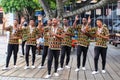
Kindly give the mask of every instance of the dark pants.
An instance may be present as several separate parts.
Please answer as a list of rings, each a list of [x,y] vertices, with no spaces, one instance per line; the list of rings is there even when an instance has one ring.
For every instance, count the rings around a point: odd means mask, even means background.
[[[14,63],[14,65],[16,65],[17,57],[18,49],[19,45],[17,44],[8,44],[8,48],[7,51],[8,49],[7,53],[8,51],[6,61],[6,67],[10,66],[9,65],[9,62],[13,51]]]
[[[81,60],[81,55],[83,51],[83,58],[82,67],[85,67],[86,59],[87,55],[88,47],[86,47],[78,45],[77,48],[77,68],[80,68]]]
[[[29,55],[30,47],[32,50],[32,65],[34,65],[35,61],[36,50],[36,46],[34,45],[26,45],[26,53],[25,58],[27,66],[29,66]]]
[[[43,46],[43,51],[42,58],[42,62],[41,66],[43,66],[47,55],[48,53],[48,46]]]
[[[22,53],[24,56],[25,51],[24,53],[24,48],[26,40],[24,41],[22,41]]]
[[[95,71],[98,71],[98,62],[99,56],[101,53],[102,63],[102,70],[106,69],[105,68],[106,60],[107,48],[101,47],[95,47],[94,50],[95,53],[94,58],[94,62],[95,66],[94,64],[95,68]]]
[[[63,68],[64,60],[66,54],[66,65],[68,65],[70,59],[71,47],[67,46],[62,46],[61,49],[61,56],[60,60],[61,68]]]
[[[52,73],[51,72],[51,68],[53,59],[54,57],[54,68],[55,68],[54,72],[57,72],[58,65],[59,55],[60,51],[58,50],[53,50],[49,49],[48,60],[48,74]]]

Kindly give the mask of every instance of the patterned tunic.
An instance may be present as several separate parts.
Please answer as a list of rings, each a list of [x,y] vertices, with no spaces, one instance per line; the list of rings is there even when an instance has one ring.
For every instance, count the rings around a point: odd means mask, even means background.
[[[21,30],[19,29],[14,30],[13,27],[14,26],[9,26],[10,35],[9,36],[9,42],[7,43],[12,44],[19,44],[19,39],[15,39],[14,37],[21,37]]]
[[[82,45],[80,46],[88,47],[89,45],[89,37],[81,31],[83,27],[84,29],[84,26],[82,25],[77,25],[75,29],[78,31],[78,41],[77,45]]]
[[[28,27],[24,27],[23,29],[22,27],[22,41],[28,40],[27,39],[27,35],[28,37],[27,33],[28,31]]]
[[[23,31],[26,31],[26,38],[27,42],[26,40],[26,45],[36,45],[36,40],[40,35],[40,32],[38,28],[34,27],[32,32],[30,34],[30,27],[26,27],[28,28],[23,29]],[[35,38],[35,40],[30,40],[30,39],[34,38]]]
[[[67,35],[63,38],[61,46],[62,45],[71,47],[72,43],[72,36],[68,35]],[[64,32],[68,33],[69,34],[74,35],[74,31],[73,28],[69,27],[68,28],[65,32],[65,30],[64,28]]]
[[[44,26],[44,33],[43,31],[44,39],[44,46],[49,46],[49,40],[48,42],[49,38],[49,32],[50,26],[46,26],[45,28]]]
[[[107,41],[109,40],[104,39],[99,36],[95,34],[97,32],[98,28],[99,27],[96,27],[91,30],[93,34],[94,33],[96,37],[95,41],[96,39],[95,43],[96,41],[96,46],[101,47],[102,47],[106,48],[107,46]],[[105,25],[104,24],[101,32],[100,35],[105,36],[109,36],[109,31]]]
[[[61,42],[62,38],[60,38],[53,36],[50,34],[49,41],[49,48],[53,50],[60,50],[61,48],[60,49],[61,45]],[[61,35],[63,33],[63,29],[59,27],[58,26],[56,33],[56,34]],[[51,27],[49,30],[49,33],[53,31],[53,29]]]

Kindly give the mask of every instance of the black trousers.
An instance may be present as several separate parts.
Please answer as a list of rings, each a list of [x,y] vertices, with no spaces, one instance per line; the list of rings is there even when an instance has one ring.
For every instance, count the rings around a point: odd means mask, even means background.
[[[24,48],[26,40],[24,41],[22,41],[22,53],[24,56],[25,51],[24,53]]]
[[[48,46],[43,46],[43,51],[42,58],[42,62],[41,66],[43,66],[47,55],[48,53]]]
[[[68,65],[70,59],[71,47],[67,46],[61,46],[61,55],[60,60],[61,68],[63,68],[64,60],[66,54],[66,65]]]
[[[25,58],[27,66],[29,66],[29,55],[30,47],[32,50],[32,65],[34,65],[36,56],[35,57],[36,53],[36,46],[34,45],[26,45],[26,53]]]
[[[94,50],[95,54],[94,55],[94,62],[95,66],[94,64],[95,68],[95,71],[98,71],[98,62],[99,56],[101,53],[102,63],[102,70],[106,69],[105,68],[106,60],[107,48],[101,47],[95,47]]]
[[[88,47],[86,47],[78,45],[77,48],[77,68],[80,68],[81,60],[81,55],[83,51],[83,58],[82,67],[85,67],[86,59],[87,55]]]
[[[51,68],[53,59],[54,57],[54,69],[55,67],[54,72],[57,72],[58,65],[59,55],[60,51],[58,50],[53,50],[49,49],[48,60],[48,66],[47,64],[48,68],[48,74],[52,73],[51,72]]]
[[[6,61],[6,67],[10,66],[9,65],[9,62],[13,51],[14,64],[15,65],[16,65],[17,57],[18,49],[19,45],[17,44],[8,44],[8,48],[7,51],[8,49],[7,53],[8,51]]]

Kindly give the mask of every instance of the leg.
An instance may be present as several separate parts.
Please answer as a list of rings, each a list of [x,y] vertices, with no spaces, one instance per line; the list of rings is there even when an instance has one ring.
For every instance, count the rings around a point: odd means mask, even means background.
[[[98,62],[100,51],[100,47],[95,47],[94,50],[95,54],[94,55],[94,61],[95,71],[98,71]]]
[[[6,67],[10,66],[9,65],[9,62],[12,54],[13,46],[12,44],[8,44],[8,49],[7,53],[8,51],[6,61]]]
[[[48,68],[48,73],[50,76],[51,72],[51,68],[53,59],[53,50],[48,50],[50,51],[48,55],[48,66],[47,64]]]
[[[41,66],[43,66],[47,55],[48,53],[48,46],[44,46],[43,49],[42,59],[42,63]]]
[[[26,51],[25,58],[27,66],[29,66],[29,55],[30,45],[26,45]]]
[[[61,52],[60,63],[61,68],[63,68],[64,61],[66,48],[64,47],[66,46],[62,46],[61,48]]]
[[[71,47],[68,47],[67,45],[67,51],[66,49],[67,53],[66,51],[67,55],[66,60],[66,65],[68,65],[70,59]]]
[[[106,60],[107,48],[102,48],[101,52],[102,64],[102,70],[106,69],[105,68]]]
[[[34,45],[30,46],[32,47],[32,65],[34,65],[36,56],[36,46],[32,46]]]
[[[82,51],[81,46],[78,45],[77,48],[77,68],[80,68],[80,64],[81,56]]]
[[[24,56],[24,46],[26,41],[23,41],[22,44],[22,53]]]
[[[55,61],[54,59],[55,63],[54,61],[55,65],[54,63],[55,67],[55,71],[54,71],[56,74],[58,66],[59,55],[60,51],[59,50],[55,50],[53,54]]]
[[[14,44],[14,48],[13,46],[14,50],[13,48],[14,60],[14,65],[16,65],[17,57],[18,50],[19,46],[18,44]]]
[[[82,67],[85,67],[86,59],[87,55],[88,47],[83,47],[83,60]]]

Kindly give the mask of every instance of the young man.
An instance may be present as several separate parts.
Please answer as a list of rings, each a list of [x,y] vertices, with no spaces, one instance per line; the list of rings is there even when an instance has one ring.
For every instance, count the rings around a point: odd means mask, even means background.
[[[94,61],[95,71],[92,72],[92,74],[96,74],[99,73],[98,68],[98,63],[99,55],[101,55],[102,61],[102,73],[103,73],[107,72],[105,70],[106,59],[107,49],[107,44],[106,44],[109,39],[109,32],[106,26],[102,24],[104,23],[101,21],[103,20],[99,19],[96,21],[97,27],[98,28],[94,28],[93,32],[94,30],[95,34],[96,42],[94,50],[95,54],[94,55]]]
[[[18,21],[19,20],[15,19],[14,20],[13,26],[5,27],[6,20],[5,19],[4,17],[3,22],[3,29],[10,32],[8,46],[8,48],[6,60],[6,66],[2,69],[4,70],[8,70],[9,68],[9,62],[13,51],[14,64],[14,68],[17,68],[16,63],[17,59],[17,55],[19,46],[19,40],[21,37],[20,33],[21,35],[21,33],[19,29]]]
[[[24,69],[29,69],[30,68],[29,65],[29,52],[31,47],[32,51],[32,66],[31,66],[33,70],[35,67],[34,63],[35,63],[36,49],[36,38],[37,40],[40,36],[40,32],[36,26],[35,28],[35,24],[34,19],[30,19],[29,27],[28,27],[26,32],[27,32],[26,46],[26,55],[25,53],[26,66],[25,65]]]
[[[49,38],[49,29],[51,28],[52,24],[52,20],[48,20],[47,25],[47,26],[43,28],[43,32],[44,42],[43,50],[42,59],[42,64],[38,67],[39,69],[44,68],[44,64],[46,57],[48,53],[49,41],[48,42]]]
[[[64,36],[65,36],[62,41],[61,47],[61,51],[60,64],[60,68],[57,69],[59,70],[63,70],[63,67],[65,55],[66,55],[66,61],[65,65],[67,65],[65,67],[69,69],[70,67],[68,65],[70,59],[71,47],[72,41],[72,37],[74,34],[73,28],[69,26],[68,25],[68,20],[67,19],[63,19],[63,21],[64,27],[63,25],[64,32]]]
[[[51,68],[53,59],[54,57],[54,66],[55,64],[54,69],[55,67],[54,71],[55,73],[54,74],[55,76],[59,76],[58,72],[57,74],[58,62],[60,50],[60,47],[62,36],[63,31],[62,28],[61,29],[58,25],[58,20],[55,18],[53,18],[52,22],[52,26],[49,31],[50,36],[49,39],[49,48],[48,61],[48,66],[47,64],[48,68],[48,75],[45,76],[45,78],[49,78],[51,75]]]
[[[78,38],[77,49],[77,69],[76,67],[75,71],[79,71],[80,69],[81,59],[81,55],[83,51],[83,59],[82,66],[82,70],[86,70],[85,66],[87,54],[89,43],[89,36],[87,34],[87,30],[89,27],[88,26],[90,21],[90,17],[88,20],[85,18],[82,19],[82,24],[80,24],[76,26],[76,23],[78,20],[79,19],[78,16],[76,16],[75,21],[73,25],[73,27],[77,30],[78,34]]]

